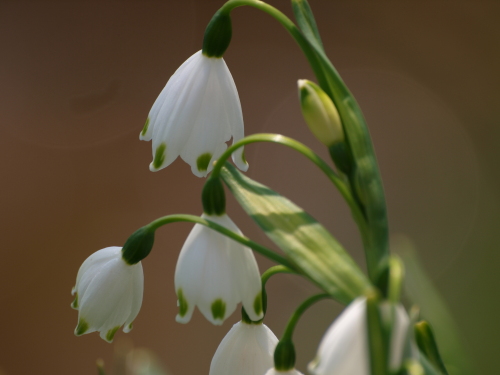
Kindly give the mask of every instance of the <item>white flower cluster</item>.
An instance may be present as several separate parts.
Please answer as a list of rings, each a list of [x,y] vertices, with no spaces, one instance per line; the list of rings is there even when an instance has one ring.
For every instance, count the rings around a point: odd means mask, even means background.
[[[200,224],[196,224],[181,249],[175,272],[175,284],[179,310],[176,320],[182,323],[188,323],[196,306],[209,322],[219,325],[236,310],[237,304],[241,302],[252,323],[239,322],[232,327],[217,349],[210,366],[210,375],[301,375],[297,370],[278,371],[274,366],[273,356],[278,340],[268,327],[258,321],[263,318],[262,283],[256,260],[250,249]],[[189,58],[173,75],[154,104],[139,139],[153,140],[153,161],[149,169],[156,171],[170,165],[179,155],[187,162],[196,176],[205,176],[212,170],[212,164],[226,149],[226,142],[232,137],[234,143],[243,137],[243,121],[239,99],[233,80],[223,59],[206,57],[200,51]],[[123,258],[121,247],[108,247],[91,255],[80,267],[73,292],[76,296],[72,306],[79,311],[78,324],[75,330],[77,335],[98,331],[103,339],[110,342],[121,325],[128,332],[141,307],[143,292],[143,272],[141,262],[130,264]],[[308,365],[312,375],[370,375],[370,366],[366,311],[366,299],[360,298],[350,304],[327,331],[319,347],[316,359]],[[409,325],[408,317],[402,306],[396,306],[389,361],[391,369],[398,369],[401,364]],[[241,231],[226,214],[220,216],[203,214],[203,218],[210,220],[240,235]],[[247,170],[241,147],[233,156],[233,160],[240,169]]]

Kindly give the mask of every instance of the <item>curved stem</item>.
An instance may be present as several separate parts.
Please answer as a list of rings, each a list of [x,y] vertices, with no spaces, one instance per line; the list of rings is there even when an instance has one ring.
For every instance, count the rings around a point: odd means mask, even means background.
[[[270,277],[279,273],[295,273],[297,272],[285,266],[281,265],[279,265],[271,267],[264,272],[261,276],[262,283],[262,287],[265,288],[265,286]]]
[[[209,220],[204,219],[201,217],[193,215],[178,214],[176,215],[170,215],[159,218],[146,225],[147,229],[155,230],[164,225],[176,222],[189,222],[203,225],[224,235],[270,259],[299,273],[301,272],[288,259],[265,247],[218,224]]]
[[[274,18],[291,34],[305,54],[317,76],[323,76],[323,71],[321,65],[318,61],[317,55],[311,47],[309,43],[294,23],[284,14],[276,8],[264,2],[256,0],[228,0],[219,10],[224,13],[229,14],[234,8],[242,6],[250,6],[265,12]]]
[[[235,143],[222,154],[217,161],[212,171],[211,178],[218,178],[222,167],[227,159],[239,148],[245,145],[258,142],[271,142],[287,146],[302,154],[314,163],[330,180],[336,187],[349,206],[353,216],[358,226],[362,236],[366,236],[367,228],[365,218],[356,201],[352,195],[350,189],[328,164],[309,148],[303,144],[291,138],[277,134],[262,133],[248,136]]]
[[[249,317],[243,306],[241,310],[242,316],[242,321],[248,324],[260,324],[263,322],[267,309],[267,299],[266,284],[270,277],[279,273],[290,273],[297,274],[297,272],[285,266],[281,265],[277,265],[269,268],[261,275],[262,289],[262,302],[264,317],[258,321],[252,321]]]
[[[291,317],[286,327],[281,340],[291,340],[296,325],[298,321],[304,312],[311,306],[315,303],[323,299],[328,298],[333,298],[328,294],[324,293],[322,294],[318,294],[308,298],[298,307]]]

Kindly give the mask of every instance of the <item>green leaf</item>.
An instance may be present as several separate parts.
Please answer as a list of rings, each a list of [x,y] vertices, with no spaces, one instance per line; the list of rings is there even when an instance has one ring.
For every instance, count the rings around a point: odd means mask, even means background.
[[[308,3],[307,0],[292,0],[292,6],[296,21],[299,27],[306,39],[318,49],[323,50],[323,46],[314,16]]]
[[[222,178],[245,211],[249,214],[272,241],[279,246],[299,269],[320,287],[339,301],[347,304],[357,297],[363,294],[372,287],[368,279],[339,243],[326,229],[307,213],[292,202],[265,186],[243,175],[231,165],[227,163],[221,171]]]

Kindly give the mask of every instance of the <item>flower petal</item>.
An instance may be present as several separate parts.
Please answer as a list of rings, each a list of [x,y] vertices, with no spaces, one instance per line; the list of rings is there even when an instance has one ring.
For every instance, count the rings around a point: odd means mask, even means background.
[[[269,328],[263,324],[251,325],[241,322],[234,325],[221,342],[212,360],[210,368],[210,375],[245,375],[264,374],[267,370],[273,366],[273,362],[274,349],[279,341]]]
[[[315,375],[339,375],[344,374],[369,375],[369,354],[367,338],[366,298],[358,298],[349,305],[334,322],[327,331],[319,347],[317,356],[315,360],[309,364],[309,371]]]
[[[226,318],[234,312],[238,303],[243,301],[247,308],[251,307],[249,315],[258,321],[262,316],[262,311],[255,312],[254,304],[258,295],[260,296],[261,288],[260,274],[254,257],[251,251],[233,240],[207,227],[197,224],[193,228],[185,242],[179,256],[175,273],[175,286],[178,296],[179,314],[175,320],[185,323],[189,321],[195,304],[204,316],[214,324],[220,325]],[[241,233],[236,226],[227,215],[217,216],[204,215],[202,217],[211,220],[236,232]]]
[[[153,140],[153,161],[150,165],[150,170],[155,171],[164,168],[174,161],[179,155],[190,165],[194,174],[200,177],[204,177],[211,171],[213,162],[220,157],[227,147],[225,143],[233,137],[233,143],[243,137],[243,120],[239,98],[233,79],[223,59],[206,57],[199,51],[182,64],[171,77],[153,105],[140,136],[142,140]],[[248,166],[244,159],[243,150],[239,149],[233,156],[236,165],[243,170],[247,170]]]

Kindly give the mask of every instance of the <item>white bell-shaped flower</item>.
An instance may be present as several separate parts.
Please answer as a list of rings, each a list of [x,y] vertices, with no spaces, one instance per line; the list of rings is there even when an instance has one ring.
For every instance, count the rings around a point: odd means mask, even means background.
[[[238,303],[242,303],[248,315],[252,321],[257,321],[263,317],[261,287],[261,279],[255,257],[250,249],[219,233],[200,224],[196,224],[190,233],[181,250],[175,272],[175,284],[178,300],[179,312],[175,320],[181,323],[188,323],[196,305],[204,316],[212,323],[218,325],[222,324],[225,319],[234,312]],[[227,215],[215,216],[203,214],[203,218],[210,220],[241,235],[241,232]]]
[[[263,324],[250,324],[240,321],[234,325],[221,342],[212,360],[209,375],[262,375],[271,367],[273,367],[273,358],[274,350],[278,342],[277,338],[269,328]]]
[[[121,247],[108,247],[94,253],[86,259],[78,271],[76,284],[71,293],[77,296],[71,306],[79,311],[78,324],[75,330],[77,336],[99,330],[101,338],[111,343],[114,335],[119,328],[124,325],[123,332],[129,332],[132,328],[132,323],[138,314],[142,303],[143,293],[143,271],[141,262],[131,265],[127,264],[122,258]]]
[[[233,143],[244,137],[243,119],[240,101],[234,81],[223,59],[204,56],[200,50],[181,65],[169,80],[152,107],[145,125],[140,135],[141,140],[153,140],[153,160],[150,166],[150,171],[157,171],[169,165],[179,156],[190,165],[193,173],[199,177],[205,177],[211,170],[213,161],[217,160],[227,147],[226,142],[233,138]],[[244,156],[242,147],[233,154],[233,161],[243,172],[249,168]]]
[[[280,371],[276,370],[273,366],[273,368],[271,368],[264,374],[267,375],[303,375],[302,373],[295,369],[291,369],[286,371]]]
[[[320,344],[315,360],[309,364],[309,371],[314,375],[371,375],[367,323],[366,298],[360,297],[352,302],[333,323],[325,334]],[[401,366],[403,353],[405,347],[407,334],[410,322],[407,313],[401,305],[397,305],[395,309],[395,318],[391,341],[389,366],[391,370],[396,370]],[[388,313],[390,306],[382,306],[381,313]]]

